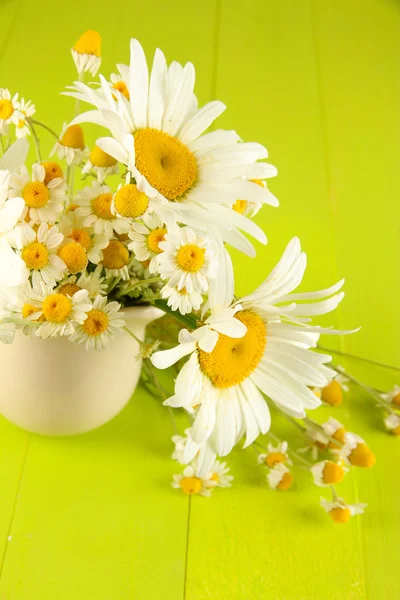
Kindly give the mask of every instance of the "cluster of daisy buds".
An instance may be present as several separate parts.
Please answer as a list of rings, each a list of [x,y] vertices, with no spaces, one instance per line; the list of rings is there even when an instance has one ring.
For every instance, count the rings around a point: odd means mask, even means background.
[[[288,443],[284,441],[275,446],[268,443],[267,452],[258,455],[258,463],[267,467],[267,481],[270,488],[280,490],[282,491],[290,488],[293,482],[293,478],[289,468],[292,464],[288,454]]]

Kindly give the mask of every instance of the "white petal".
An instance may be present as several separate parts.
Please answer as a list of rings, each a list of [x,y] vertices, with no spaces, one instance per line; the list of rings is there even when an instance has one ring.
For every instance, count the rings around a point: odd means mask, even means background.
[[[162,351],[157,352],[152,355],[150,359],[152,363],[156,368],[160,369],[164,369],[170,367],[183,357],[193,352],[196,348],[196,342],[189,342],[184,344],[180,344],[174,348],[168,350]]]
[[[159,129],[161,129],[163,115],[165,107],[166,85],[166,81],[167,67],[165,57],[161,50],[157,48],[155,54],[150,79],[148,115],[149,127]]]
[[[179,139],[185,144],[187,144],[194,140],[202,134],[225,109],[226,107],[221,101],[214,101],[209,103],[195,113],[195,114],[183,128],[179,135]]]
[[[130,102],[136,129],[146,127],[147,123],[147,111],[148,89],[149,82],[146,58],[142,47],[137,40],[132,38],[130,48],[130,60],[129,83]]]

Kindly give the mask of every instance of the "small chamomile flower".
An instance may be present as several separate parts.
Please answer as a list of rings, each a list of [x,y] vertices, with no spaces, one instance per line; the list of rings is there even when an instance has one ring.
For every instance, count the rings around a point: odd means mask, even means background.
[[[366,443],[361,437],[348,431],[345,435],[345,444],[338,450],[333,452],[338,453],[339,459],[345,460],[347,464],[364,468],[370,468],[374,466],[376,462],[375,456]]]
[[[36,320],[43,316],[45,320],[35,331],[37,337],[44,339],[51,337],[69,335],[74,333],[76,325],[84,322],[92,306],[88,296],[87,290],[79,290],[71,296],[62,294],[50,289],[43,289],[43,292],[32,299],[32,306],[37,306],[37,311],[30,316]]]
[[[288,451],[288,443],[285,441],[279,443],[275,446],[271,444],[268,444],[267,453],[263,453],[258,455],[258,464],[264,464],[269,467],[272,468],[281,463],[290,464],[291,466],[292,462],[289,458]]]
[[[347,432],[344,426],[337,420],[331,417],[330,417],[327,422],[323,423],[321,426],[326,434],[331,438],[334,438],[328,442],[329,448],[334,449],[340,445],[345,443],[345,436]],[[332,440],[335,440],[340,443],[337,444]]]
[[[250,202],[252,201],[238,199],[232,206],[232,209],[236,212],[252,219],[259,211],[262,207],[263,203],[259,200],[255,202]],[[267,188],[267,185],[265,181],[258,179],[251,179],[250,181],[262,187]]]
[[[79,76],[88,71],[93,77],[97,74],[101,63],[101,35],[96,31],[88,30],[82,34],[71,50],[72,56],[76,66]]]
[[[59,230],[63,233],[65,237],[70,239],[80,244],[85,249],[89,261],[94,264],[98,264],[102,257],[102,250],[108,246],[109,240],[105,234],[96,234],[92,233],[92,228],[87,228],[83,226],[83,218],[76,215],[77,209],[72,209],[67,214],[62,216],[58,225]]]
[[[33,323],[44,322],[45,318],[40,311],[40,307],[37,303],[33,304],[32,301],[40,297],[47,292],[48,294],[52,293],[52,289],[44,284],[43,281],[37,281],[33,286],[29,280],[17,291],[12,300],[12,311],[14,316],[22,320],[31,321],[32,324],[28,324],[22,325],[22,334],[34,337],[36,336],[36,327]]]
[[[284,491],[290,488],[293,482],[293,478],[290,471],[286,465],[282,463],[278,463],[271,469],[270,469],[267,475],[267,481],[270,488],[279,490]]]
[[[174,435],[171,439],[174,445],[174,450],[171,456],[172,459],[180,463],[183,462],[183,454],[185,447],[188,435],[190,431],[190,427],[184,431],[185,435],[184,436],[178,435]]]
[[[386,393],[381,394],[382,399],[386,401],[395,405],[400,408],[400,386],[396,385],[395,385],[392,390]]]
[[[125,184],[120,184],[115,194],[114,195],[111,207],[111,212],[116,216],[125,219],[129,219],[129,223],[133,219],[141,218],[145,216],[150,206],[149,198],[145,193],[140,191],[135,183],[132,183],[130,173],[128,173],[126,177]],[[154,207],[156,201],[152,201],[151,207]]]
[[[45,183],[46,175],[46,170],[44,166],[40,164],[34,164],[32,168],[32,178],[29,174],[28,170],[25,165],[21,166],[19,172],[11,175],[10,180],[10,189],[9,193],[10,197],[19,197],[24,200],[25,206],[20,218],[32,224],[49,223],[53,224],[57,222],[62,212],[67,199],[66,190],[66,182],[60,177],[56,177]]]
[[[323,487],[339,483],[343,480],[346,470],[342,465],[338,463],[331,460],[325,460],[314,464],[311,468],[311,471],[316,485]]]
[[[303,453],[311,451],[312,460],[316,460],[320,451],[324,451],[328,448],[329,442],[329,437],[319,430],[311,426],[307,426],[305,430],[305,434],[308,441],[308,445],[304,448],[300,448],[296,451]]]
[[[98,183],[102,184],[106,177],[117,172],[117,160],[105,152],[96,145],[95,145],[91,151],[86,163],[82,169],[82,174],[86,174],[92,171],[96,174]]]
[[[21,114],[21,117],[16,124],[16,129],[15,131],[17,139],[24,138],[30,135],[30,129],[28,123],[28,119],[34,115],[36,111],[35,105],[30,102],[32,101],[25,101],[23,97],[18,104],[18,109]]]
[[[210,480],[215,481],[216,487],[223,487],[221,488],[231,487],[234,477],[228,473],[230,473],[230,469],[225,462],[223,462],[216,460],[211,468],[209,475]]]
[[[113,93],[113,98],[118,101],[120,97],[119,95],[120,94],[124,97],[129,101],[130,100],[130,96],[128,88],[129,76],[129,66],[121,64],[117,65],[118,74],[114,73],[110,75],[110,84],[111,88],[119,93],[119,94]]]
[[[62,259],[57,255],[59,249],[64,238],[56,226],[49,228],[46,223],[42,223],[36,232],[34,228],[26,224],[21,225],[18,229],[17,234],[17,242],[21,257],[25,264],[32,274],[32,281],[33,285],[40,284],[41,279],[46,284],[53,288],[63,277],[66,271],[66,265]]]
[[[183,315],[199,310],[203,302],[203,298],[200,292],[196,291],[188,292],[185,287],[179,289],[175,286],[165,285],[161,290],[161,297],[167,300],[167,305],[175,311],[179,311]]]
[[[92,272],[83,271],[79,277],[73,275],[63,280],[58,287],[58,292],[67,295],[72,295],[81,289],[87,289],[90,299],[94,299],[99,294],[103,296],[107,294],[107,290],[108,286],[101,274],[103,270],[101,264]]]
[[[185,494],[190,496],[194,495],[211,496],[211,491],[213,487],[216,487],[216,482],[208,477],[202,477],[198,476],[196,471],[193,466],[190,465],[185,468],[182,474],[177,474],[173,475],[172,487],[179,489]]]
[[[149,269],[150,273],[156,273],[158,270],[158,256],[163,252],[159,246],[160,242],[164,242],[167,231],[166,226],[157,214],[153,213],[144,215],[142,221],[132,222],[132,231],[128,234],[131,242],[127,247],[134,253],[137,260],[142,262],[149,260]]]
[[[343,400],[343,391],[347,392],[349,388],[345,383],[349,381],[343,374],[337,373],[329,382],[325,387],[321,388],[313,388],[315,394],[324,402],[332,407],[337,406],[341,404]]]
[[[75,332],[70,339],[79,343],[85,343],[87,349],[99,351],[105,348],[109,340],[115,338],[121,331],[125,324],[124,315],[120,310],[121,306],[118,302],[107,302],[107,297],[103,297],[99,295],[94,300],[92,309],[87,313],[86,318],[83,323],[76,326]]]
[[[65,123],[64,124],[63,133],[51,151],[50,156],[57,154],[59,159],[65,159],[68,165],[79,164],[85,159],[87,151],[84,141],[84,135],[81,126],[77,124],[67,127]]]
[[[46,185],[51,181],[55,179],[64,179],[64,175],[62,167],[58,163],[51,161],[45,161],[41,163],[41,164],[45,170],[45,175],[43,183]]]
[[[339,523],[339,524],[348,522],[352,516],[363,513],[365,508],[368,505],[364,503],[359,503],[351,505],[346,503],[342,498],[336,498],[331,501],[326,500],[325,498],[321,498],[320,503],[321,505],[335,523]]]
[[[102,249],[102,258],[100,262],[103,266],[105,270],[107,279],[113,277],[120,277],[123,281],[127,281],[130,277],[128,265],[130,259],[129,252],[125,244],[118,240],[110,240],[106,248]]]
[[[94,181],[91,186],[84,187],[77,195],[76,200],[77,207],[75,212],[77,216],[84,218],[82,223],[84,227],[93,227],[95,234],[105,234],[109,240],[113,236],[114,231],[118,234],[125,234],[129,232],[131,227],[127,219],[121,218],[112,213],[111,208],[113,197],[110,188],[104,185],[100,185],[97,181]]]
[[[19,121],[22,116],[19,110],[18,95],[19,94],[15,94],[12,98],[8,89],[0,88],[0,135],[8,134],[8,127],[11,122],[17,125]]]
[[[80,273],[85,270],[88,264],[88,256],[85,247],[79,243],[69,238],[66,238],[58,250],[57,255],[62,259],[66,266],[69,273],[74,274]]]
[[[384,423],[387,430],[394,435],[399,436],[400,436],[400,415],[399,415],[392,413],[384,419]]]
[[[178,290],[185,288],[187,292],[197,291],[198,292],[207,291],[209,286],[209,280],[215,278],[217,266],[217,258],[212,249],[209,238],[196,232],[188,226],[177,229],[173,232],[169,231],[165,236],[165,241],[159,242],[159,247],[162,251],[158,258],[159,272],[162,278],[168,281],[168,285],[172,287],[176,286]]]

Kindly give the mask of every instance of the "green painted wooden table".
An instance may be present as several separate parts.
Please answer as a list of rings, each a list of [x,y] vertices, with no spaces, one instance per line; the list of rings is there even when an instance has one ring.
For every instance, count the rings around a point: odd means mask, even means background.
[[[270,236],[268,247],[257,246],[258,261],[235,256],[238,294],[251,290],[268,272],[292,235],[299,235],[310,260],[304,287],[322,288],[345,275],[347,296],[340,309],[337,324],[344,327],[363,325],[361,333],[338,342],[345,351],[400,365],[400,293],[400,4],[394,0],[291,0],[283,3],[270,0],[206,0],[192,4],[184,0],[86,3],[76,0],[58,4],[45,0],[0,0],[0,84],[35,101],[40,116],[56,129],[73,115],[71,101],[57,94],[76,77],[68,49],[87,27],[100,30],[104,43],[103,73],[113,72],[115,62],[127,62],[129,37],[139,37],[148,52],[161,45],[169,60],[193,60],[197,69],[197,90],[201,103],[217,97],[229,105],[218,126],[236,129],[244,139],[265,143],[280,175],[270,186],[282,202],[279,209],[266,208],[257,219]],[[28,434],[0,419],[0,600],[205,600],[320,600],[399,599],[399,443],[383,431],[381,413],[360,392],[354,392],[334,415],[367,439],[377,456],[377,466],[369,472],[356,471],[340,489],[348,501],[368,501],[367,513],[342,527],[335,526],[317,505],[320,494],[305,473],[298,473],[293,490],[281,494],[268,491],[252,452],[235,450],[230,461],[235,480],[232,490],[218,490],[212,499],[188,498],[169,487],[176,465],[170,460],[172,428],[168,412],[140,388],[129,405],[113,422],[95,432],[71,439],[49,439]],[[355,373],[377,386],[387,388],[396,382],[389,373],[352,364]],[[327,417],[326,409],[319,409],[319,418]],[[278,419],[278,430],[287,431]]]

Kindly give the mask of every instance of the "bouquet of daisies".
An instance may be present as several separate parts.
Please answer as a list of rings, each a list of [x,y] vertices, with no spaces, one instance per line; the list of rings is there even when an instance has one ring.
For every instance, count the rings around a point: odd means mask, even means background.
[[[322,291],[296,292],[306,270],[306,257],[297,238],[290,240],[279,262],[259,287],[246,297],[235,297],[233,269],[229,251],[232,247],[250,256],[256,255],[250,238],[266,243],[265,233],[251,220],[264,205],[276,207],[279,203],[266,184],[278,171],[265,160],[269,153],[260,143],[242,141],[235,131],[210,128],[226,107],[218,100],[199,107],[194,91],[195,71],[192,64],[167,63],[164,54],[157,48],[150,70],[139,41],[130,40],[130,66],[122,65],[108,78],[101,75],[96,83],[85,83],[85,78],[96,75],[101,63],[100,34],[88,30],[71,49],[80,79],[64,93],[76,99],[75,119],[63,126],[60,136],[35,117],[35,106],[0,89],[0,136],[3,152],[0,169],[0,332],[2,342],[11,343],[15,333],[42,338],[62,336],[74,343],[85,343],[89,350],[100,350],[125,327],[123,307],[151,303],[169,313],[166,321],[140,349],[145,360],[144,382],[161,392],[166,406],[187,411],[191,424],[184,434],[174,436],[174,458],[186,466],[183,474],[175,476],[173,485],[188,494],[210,495],[212,488],[230,486],[227,464],[219,462],[244,438],[244,446],[260,447],[258,461],[266,467],[269,487],[285,490],[292,484],[291,466],[293,461],[310,470],[317,485],[330,486],[340,481],[351,466],[373,466],[374,456],[364,441],[333,418],[321,425],[306,416],[306,410],[318,407],[322,401],[334,405],[342,395],[343,374],[330,366],[331,356],[316,350],[319,335],[349,333],[315,325],[312,318],[334,311],[343,298],[343,280]],[[272,443],[264,446],[255,440],[270,431],[272,405],[302,430],[307,440],[308,460],[270,432]],[[333,489],[333,499],[322,504],[336,522],[344,522],[364,506],[346,504]],[[85,146],[82,124],[91,123],[109,131],[90,149]],[[155,370],[174,368],[175,388],[172,396],[164,392]],[[38,133],[46,130],[56,138],[51,157],[41,157]],[[26,165],[29,138],[36,148],[37,160],[30,169]],[[83,102],[90,106],[88,111],[79,112]]]

